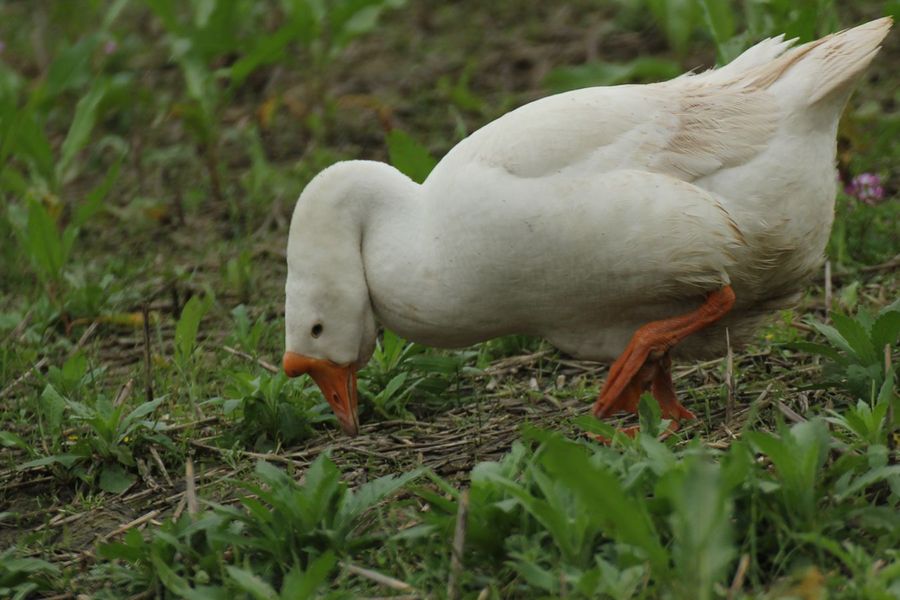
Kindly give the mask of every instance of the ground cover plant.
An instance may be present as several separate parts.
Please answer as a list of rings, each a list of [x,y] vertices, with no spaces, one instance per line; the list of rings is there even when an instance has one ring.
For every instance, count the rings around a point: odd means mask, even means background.
[[[346,439],[310,379],[287,380],[278,367],[283,345],[284,244],[294,199],[313,175],[338,159],[385,159],[420,182],[449,147],[489,120],[546,93],[583,86],[652,81],[725,62],[762,37],[784,32],[803,40],[900,10],[897,2],[638,0],[484,3],[381,0],[190,0],[53,1],[0,4],[0,598],[197,598],[413,597],[530,598],[900,598],[900,402],[897,395],[900,190],[899,37],[893,32],[847,108],[839,132],[839,192],[827,266],[795,309],[778,314],[752,345],[719,360],[675,365],[681,399],[699,418],[668,439],[652,398],[641,401],[642,434],[631,441],[588,416],[607,366],[572,360],[538,339],[515,335],[457,351],[436,351],[382,331],[374,358],[360,374],[362,434]],[[595,443],[589,433],[614,438],[609,447]]]

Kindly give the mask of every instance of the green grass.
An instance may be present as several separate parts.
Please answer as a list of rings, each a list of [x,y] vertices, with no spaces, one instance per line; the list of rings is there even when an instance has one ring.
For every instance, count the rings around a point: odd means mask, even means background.
[[[813,281],[800,307],[783,313],[729,366],[722,360],[677,366],[679,392],[700,420],[662,442],[651,434],[665,430],[654,402],[641,403],[642,435],[599,446],[589,434],[614,435],[611,426],[585,416],[604,376],[603,367],[566,358],[538,339],[513,335],[460,351],[437,351],[382,332],[374,358],[360,374],[362,437],[341,438],[329,408],[308,378],[289,380],[277,370],[283,342],[284,247],[293,202],[310,177],[339,159],[385,159],[419,181],[451,146],[485,122],[537,96],[578,86],[650,81],[729,59],[760,38],[785,31],[804,40],[897,10],[897,3],[666,0],[551,3],[429,3],[393,0],[189,0],[84,0],[74,12],[68,2],[4,3],[0,8],[0,551],[0,597],[26,598],[83,592],[99,598],[358,598],[399,594],[445,598],[450,582],[464,598],[900,598],[900,468],[896,366],[900,358],[897,266],[900,115],[896,108],[898,44],[893,33],[848,108],[839,133],[839,169],[844,185],[865,172],[880,176],[884,196],[875,202],[840,193],[829,251],[832,273],[828,312],[823,280]],[[451,561],[460,514],[466,515],[461,571]]]

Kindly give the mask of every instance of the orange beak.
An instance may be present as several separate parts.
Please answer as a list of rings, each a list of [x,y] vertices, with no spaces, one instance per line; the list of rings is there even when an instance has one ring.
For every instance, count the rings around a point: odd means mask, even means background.
[[[358,435],[359,424],[357,410],[357,381],[356,368],[351,365],[338,365],[328,360],[311,358],[292,352],[285,352],[283,359],[283,366],[285,373],[288,377],[295,377],[305,374],[309,374],[317,384],[325,398],[331,406],[344,432],[351,436]]]

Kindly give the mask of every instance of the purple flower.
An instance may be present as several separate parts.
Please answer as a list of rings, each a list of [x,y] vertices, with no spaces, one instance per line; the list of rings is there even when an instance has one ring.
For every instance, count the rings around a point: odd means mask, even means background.
[[[5,42],[2,40],[0,40],[0,55],[2,55],[4,53],[6,46]]]
[[[851,181],[845,188],[846,193],[864,203],[873,206],[879,204],[884,198],[884,189],[882,185],[880,177],[876,174],[870,173],[864,173],[854,177]]]
[[[115,53],[118,48],[118,43],[114,40],[108,40],[104,45],[103,50],[104,54],[109,55]]]

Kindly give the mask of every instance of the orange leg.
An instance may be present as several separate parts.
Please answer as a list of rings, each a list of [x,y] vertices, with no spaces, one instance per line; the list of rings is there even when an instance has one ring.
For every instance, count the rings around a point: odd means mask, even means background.
[[[688,314],[667,319],[651,322],[638,329],[623,352],[611,367],[606,381],[594,406],[594,416],[601,418],[616,412],[636,412],[641,394],[649,388],[660,406],[662,417],[674,421],[671,430],[677,429],[679,420],[695,418],[693,414],[678,402],[671,379],[669,351],[678,343],[690,335],[716,322],[732,309],[736,297],[730,285],[709,294],[702,306]],[[630,428],[625,432],[633,435],[635,428]]]

